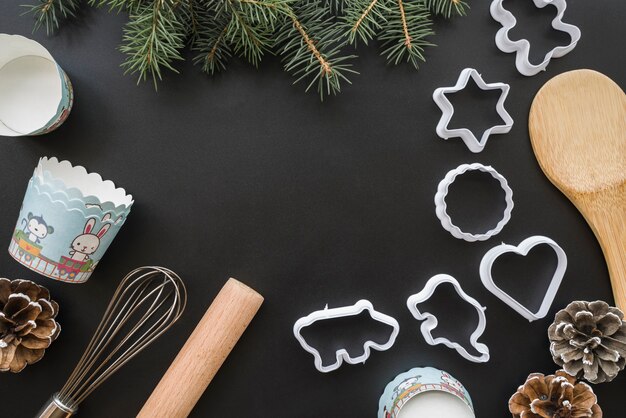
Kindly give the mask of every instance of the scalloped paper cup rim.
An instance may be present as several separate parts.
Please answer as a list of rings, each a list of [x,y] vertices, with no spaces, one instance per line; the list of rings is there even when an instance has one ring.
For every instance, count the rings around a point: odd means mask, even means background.
[[[69,212],[78,212],[82,214],[85,219],[94,218],[101,219],[105,213],[110,212],[97,205],[89,206],[85,205],[83,201],[70,201],[61,192],[54,193],[42,188],[31,179],[29,186],[32,192],[42,196],[46,196],[49,200],[51,204],[60,205]],[[116,224],[123,224],[128,216],[128,212],[114,214],[109,222]]]
[[[130,213],[132,205],[127,207],[124,205],[116,206],[111,202],[102,202],[95,196],[83,196],[80,190],[74,188],[70,189],[66,188],[63,182],[52,178],[48,171],[44,173],[45,181],[42,181],[41,177],[37,176],[33,176],[30,181],[37,189],[38,193],[46,193],[55,200],[59,200],[65,202],[66,206],[78,209],[86,213],[91,213],[92,208],[98,209],[102,212],[111,212],[113,217],[126,216]]]
[[[34,172],[34,176],[39,178],[42,183],[46,183],[46,179],[52,178],[55,181],[52,187],[58,186],[62,184],[66,190],[74,190],[73,194],[77,192],[84,198],[87,196],[97,199],[101,206],[109,202],[116,208],[122,207],[126,210],[130,208],[134,202],[132,195],[128,194],[123,188],[117,188],[113,182],[109,180],[104,180],[98,173],[89,173],[83,166],[74,166],[67,160],[60,161],[55,157],[42,157]]]

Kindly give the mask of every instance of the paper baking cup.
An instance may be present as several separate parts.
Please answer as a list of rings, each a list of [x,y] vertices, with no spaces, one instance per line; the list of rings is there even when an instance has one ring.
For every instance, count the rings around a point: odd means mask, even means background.
[[[29,182],[9,249],[10,254],[19,262],[30,269],[50,278],[71,283],[83,283],[88,279],[125,221],[133,204],[132,196],[126,193],[124,189],[118,188],[110,181],[104,181],[101,176],[95,173],[89,173],[81,166],[73,166],[67,161],[59,161],[55,158],[43,157],[40,161]]]
[[[70,80],[48,51],[40,43],[18,35],[0,34],[0,136],[24,136],[45,134],[55,129],[65,121],[71,109],[73,101],[73,92]]]
[[[472,402],[468,392],[459,381],[446,372],[430,367],[414,368],[399,375],[387,385],[379,402],[378,418],[474,418],[475,416]]]

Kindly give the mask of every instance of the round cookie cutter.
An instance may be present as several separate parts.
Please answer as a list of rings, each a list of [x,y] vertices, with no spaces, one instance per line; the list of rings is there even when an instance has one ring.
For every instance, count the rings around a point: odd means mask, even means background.
[[[510,219],[514,204],[512,197],[514,193],[509,186],[507,180],[491,166],[485,166],[479,163],[463,164],[454,169],[449,171],[439,184],[434,200],[436,208],[436,214],[445,230],[449,231],[455,238],[464,240],[469,242],[484,241],[500,232]],[[479,233],[475,234],[462,231],[458,226],[454,225],[451,218],[447,212],[447,204],[445,200],[449,190],[449,186],[455,181],[456,177],[469,171],[481,171],[489,174],[499,182],[505,193],[505,198],[506,206],[502,218],[494,228],[484,233]]]

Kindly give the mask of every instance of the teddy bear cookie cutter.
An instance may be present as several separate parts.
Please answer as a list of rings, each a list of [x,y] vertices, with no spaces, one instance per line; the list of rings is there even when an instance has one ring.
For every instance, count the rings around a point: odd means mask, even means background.
[[[407,300],[407,307],[416,320],[422,321],[420,328],[422,334],[426,342],[432,346],[442,344],[449,348],[456,350],[462,357],[470,361],[478,363],[487,362],[490,357],[489,349],[487,345],[477,341],[486,329],[486,317],[485,313],[486,307],[482,306],[478,301],[464,292],[459,282],[452,276],[445,274],[439,274],[430,278],[423,289],[416,294],[410,296]],[[471,305],[476,309],[479,320],[477,327],[470,336],[470,344],[481,356],[476,356],[469,353],[460,343],[452,341],[445,337],[433,337],[432,332],[437,327],[438,323],[437,317],[429,312],[422,312],[417,306],[429,299],[434,293],[437,287],[444,283],[448,283],[452,284],[460,298]]]
[[[480,264],[480,275],[483,285],[495,296],[508,305],[517,312],[531,322],[538,319],[544,318],[547,314],[554,300],[565,273],[567,266],[567,257],[565,252],[556,242],[549,238],[544,236],[531,236],[516,246],[503,243],[489,250],[483,257]],[[506,253],[513,253],[525,256],[537,245],[548,245],[553,249],[557,256],[557,267],[553,275],[549,286],[543,299],[539,309],[535,312],[531,312],[528,308],[523,305],[496,285],[492,276],[492,267],[497,258]]]
[[[440,221],[444,229],[451,233],[455,238],[464,240],[469,242],[482,241],[486,240],[500,232],[510,219],[514,204],[512,197],[514,193],[509,186],[507,180],[491,166],[485,166],[479,163],[463,164],[454,169],[449,171],[439,184],[434,200],[436,208],[436,214]],[[456,177],[469,171],[476,171],[476,170],[484,172],[489,174],[498,181],[505,193],[505,201],[506,205],[503,216],[494,228],[484,233],[470,233],[462,231],[458,226],[454,225],[450,216],[447,212],[447,204],[445,200],[449,190],[450,185],[455,181]]]
[[[507,84],[499,82],[493,83],[486,83],[478,71],[472,68],[465,68],[460,74],[456,84],[452,87],[441,87],[436,89],[433,93],[433,99],[442,112],[442,116],[437,124],[436,129],[438,136],[445,140],[456,137],[460,137],[472,153],[478,153],[482,151],[486,145],[489,136],[493,134],[504,134],[509,132],[513,125],[513,119],[503,106],[511,87]],[[501,94],[496,105],[496,111],[503,121],[503,124],[493,126],[484,131],[479,140],[471,130],[465,128],[449,129],[448,126],[454,113],[454,107],[445,94],[455,93],[465,89],[471,77],[477,86],[483,91],[494,90],[501,90]]]
[[[325,373],[338,369],[344,361],[349,364],[354,364],[365,363],[370,356],[371,350],[384,351],[392,347],[399,332],[399,324],[395,318],[375,310],[371,302],[367,300],[360,300],[353,305],[334,308],[328,308],[328,306],[321,310],[315,311],[304,317],[297,320],[293,327],[293,332],[295,337],[299,342],[304,350],[310,353],[314,356],[314,364],[318,371]],[[363,354],[353,357],[349,354],[348,350],[344,348],[340,348],[335,351],[336,362],[329,365],[324,365],[320,352],[316,348],[309,345],[302,335],[301,331],[305,328],[319,321],[359,315],[359,314],[367,310],[372,319],[376,321],[390,326],[392,331],[387,342],[381,344],[368,339],[363,345]]]
[[[566,0],[532,0],[537,8],[543,8],[549,5],[553,5],[557,10],[557,14],[551,24],[553,29],[567,33],[570,38],[570,44],[563,46],[558,46],[547,52],[542,62],[538,64],[532,64],[529,60],[530,42],[526,39],[522,39],[514,41],[509,38],[509,31],[516,26],[517,21],[511,12],[505,9],[503,5],[503,0],[493,0],[490,7],[491,17],[502,25],[496,34],[495,41],[497,46],[502,52],[509,53],[516,53],[516,58],[515,62],[517,70],[522,74],[526,76],[532,76],[542,71],[545,71],[552,58],[558,58],[565,55],[574,49],[581,37],[581,32],[578,27],[562,21],[567,5]]]

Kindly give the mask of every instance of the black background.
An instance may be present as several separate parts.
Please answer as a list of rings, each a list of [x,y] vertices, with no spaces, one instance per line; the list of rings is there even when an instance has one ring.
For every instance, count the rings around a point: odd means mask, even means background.
[[[358,75],[339,96],[320,103],[315,94],[305,94],[281,68],[278,58],[266,57],[258,71],[235,58],[225,73],[209,79],[187,61],[178,65],[181,75],[168,74],[156,94],[149,83],[136,86],[134,76],[123,76],[119,64],[124,58],[117,50],[126,16],[86,9],[79,20],[66,24],[57,35],[31,34],[33,20],[18,6],[23,0],[0,3],[0,31],[31,36],[43,43],[68,73],[75,88],[76,104],[67,122],[55,132],[39,138],[3,138],[0,142],[0,235],[8,244],[26,185],[39,156],[56,156],[87,167],[130,191],[137,199],[131,215],[88,284],[70,285],[43,278],[15,263],[5,251],[0,256],[2,276],[31,279],[48,287],[62,308],[58,318],[64,330],[41,361],[18,374],[1,374],[2,416],[30,417],[65,380],[79,358],[122,275],[145,263],[168,266],[184,277],[191,297],[181,322],[83,402],[80,417],[134,417],[225,280],[232,275],[265,295],[265,304],[192,413],[197,417],[372,417],[376,414],[379,397],[388,380],[414,366],[429,365],[444,369],[462,381],[472,395],[478,417],[508,417],[507,399],[531,372],[554,373],[546,332],[555,312],[573,300],[612,300],[608,275],[600,247],[578,211],[543,176],[532,153],[527,131],[528,108],[538,88],[556,74],[575,68],[595,68],[625,86],[626,3],[618,0],[598,2],[570,1],[565,20],[581,27],[582,39],[572,53],[551,63],[547,71],[527,79],[514,69],[514,55],[501,53],[493,43],[498,24],[489,16],[489,1],[471,1],[470,16],[436,23],[438,47],[427,49],[427,60],[418,73],[407,66],[388,67],[375,45],[359,48]],[[477,274],[481,255],[502,241],[513,244],[538,233],[558,241],[569,257],[569,268],[548,317],[531,324],[484,289]],[[362,298],[370,299],[376,308],[397,318],[402,328],[395,346],[387,352],[373,352],[366,365],[345,365],[330,374],[319,373],[292,335],[293,321],[317,309],[352,304]],[[466,243],[443,230],[434,213],[433,197],[439,180],[456,165],[475,161],[492,165],[506,177],[514,191],[515,209],[503,233],[484,243]],[[426,344],[405,306],[406,297],[422,289],[428,278],[437,273],[454,274],[468,293],[487,306],[487,329],[481,340],[491,348],[490,363],[472,364],[448,348]],[[458,140],[441,141],[434,132],[440,113],[430,96],[436,87],[453,85],[464,67],[478,68],[487,82],[503,81],[512,85],[506,107],[516,122],[510,134],[493,136],[482,154],[473,154]],[[458,224],[474,230],[496,221],[502,208],[497,188],[480,176],[468,176],[451,187],[449,204]],[[554,256],[540,248],[525,260],[509,257],[495,266],[494,275],[504,288],[537,307],[554,265]],[[530,1],[504,1],[521,19],[511,37],[529,37],[536,58],[567,39],[548,29],[554,10],[536,11]],[[464,341],[477,322],[470,306],[460,303],[448,289],[441,289],[428,304],[441,320],[442,333]],[[457,112],[453,124],[479,130],[498,122],[494,107],[496,96],[469,91],[453,97]],[[607,418],[623,417],[624,373],[611,383],[593,386]],[[328,332],[326,344],[341,332],[336,327],[316,333]]]

